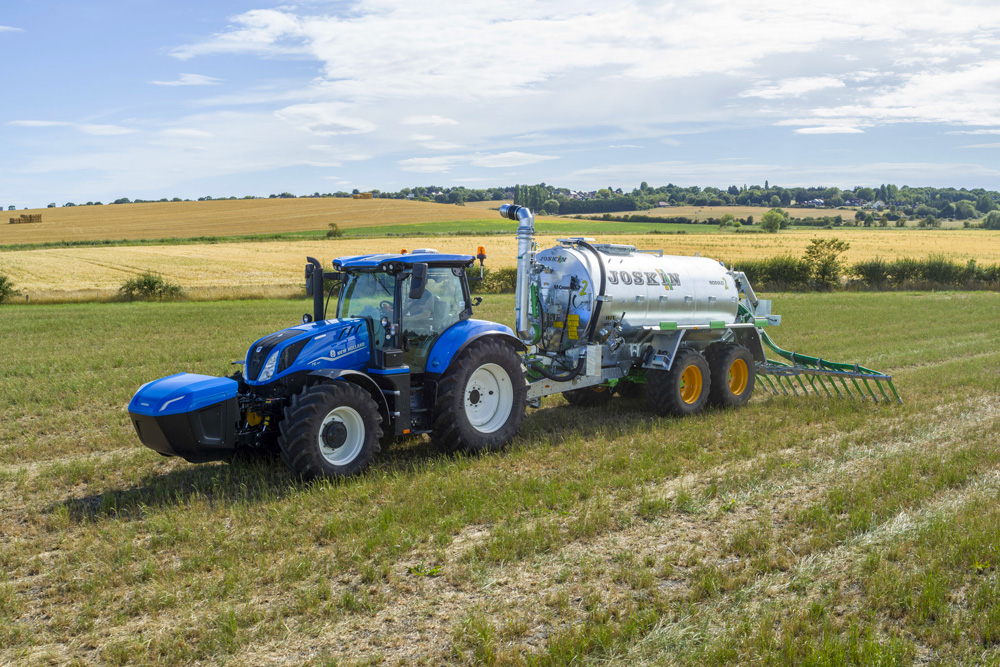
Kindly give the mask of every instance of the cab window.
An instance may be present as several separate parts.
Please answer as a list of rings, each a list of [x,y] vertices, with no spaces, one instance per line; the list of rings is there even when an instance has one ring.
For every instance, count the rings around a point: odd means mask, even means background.
[[[409,299],[409,277],[405,278],[401,286],[402,309],[401,314],[401,328],[409,350],[404,349],[404,361],[410,366],[411,372],[423,372],[432,344],[442,332],[460,320],[467,307],[461,278],[451,267],[429,267],[426,289],[420,299]]]

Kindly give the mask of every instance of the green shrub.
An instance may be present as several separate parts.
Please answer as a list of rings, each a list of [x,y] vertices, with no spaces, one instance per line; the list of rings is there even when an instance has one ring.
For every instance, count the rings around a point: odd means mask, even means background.
[[[184,294],[181,287],[166,280],[159,274],[147,271],[139,276],[129,279],[122,283],[118,291],[119,298],[126,301],[159,299],[159,300],[180,298]]]
[[[787,255],[757,260],[743,260],[735,264],[735,268],[744,272],[754,289],[763,290],[803,289],[809,286],[812,273],[812,266],[806,260]]]
[[[17,290],[15,288],[13,283],[9,277],[3,274],[0,274],[0,304],[18,294]]]
[[[889,264],[881,258],[877,257],[871,260],[867,260],[856,263],[851,267],[850,273],[858,278],[859,281],[866,286],[876,288],[884,287],[889,284]]]
[[[835,238],[824,239],[814,238],[804,254],[804,259],[810,268],[812,281],[821,289],[829,289],[839,284],[844,265],[838,257],[849,248],[850,244]]]
[[[963,273],[963,267],[947,259],[943,256],[930,256],[923,264],[921,274],[921,278],[926,281],[936,283],[942,285],[956,285],[962,282]]]
[[[329,229],[326,234],[326,238],[338,238],[343,237],[344,233],[339,227],[336,223],[329,223]]]
[[[484,276],[482,280],[478,280],[478,270],[474,267],[467,272],[470,279],[470,291],[474,293],[492,294],[513,293],[516,288],[516,268],[509,267],[494,270],[490,269],[484,269]]]

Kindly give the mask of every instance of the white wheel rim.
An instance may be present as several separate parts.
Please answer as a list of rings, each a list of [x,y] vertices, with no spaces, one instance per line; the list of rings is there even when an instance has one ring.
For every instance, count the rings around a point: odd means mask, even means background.
[[[351,463],[358,455],[363,447],[365,436],[365,424],[360,414],[352,408],[345,406],[341,406],[330,411],[326,416],[320,426],[317,436],[319,450],[326,461],[335,466],[342,466]]]
[[[473,427],[481,433],[491,433],[497,431],[506,423],[513,406],[513,387],[509,375],[500,365],[490,363],[482,365],[473,372],[466,386],[463,401],[466,416]]]

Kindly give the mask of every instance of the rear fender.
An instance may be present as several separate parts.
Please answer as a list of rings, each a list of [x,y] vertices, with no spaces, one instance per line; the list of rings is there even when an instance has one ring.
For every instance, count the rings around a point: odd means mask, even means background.
[[[456,323],[444,332],[434,344],[430,352],[426,366],[426,373],[435,379],[445,372],[453,360],[459,357],[468,346],[477,341],[489,337],[496,338],[510,345],[519,352],[524,352],[527,348],[514,334],[512,329],[501,324],[479,320],[470,319]]]

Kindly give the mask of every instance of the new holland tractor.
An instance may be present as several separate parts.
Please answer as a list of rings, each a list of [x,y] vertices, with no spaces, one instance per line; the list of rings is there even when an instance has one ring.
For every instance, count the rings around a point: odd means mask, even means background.
[[[758,381],[773,392],[869,397],[874,400],[899,400],[890,376],[852,364],[835,363],[778,349],[764,329],[781,323],[766,300],[758,299],[745,275],[708,258],[666,255],[584,238],[562,239],[554,248],[536,249],[533,214],[524,207],[503,205],[500,214],[519,223],[515,309],[516,329],[475,318],[466,270],[486,256],[444,254],[428,249],[396,254],[372,254],[337,258],[328,272],[312,257],[306,267],[307,292],[313,297],[313,315],[303,315],[303,322],[260,339],[250,346],[241,370],[229,378],[180,373],[142,385],[128,406],[131,420],[142,443],[159,453],[198,462],[229,459],[236,455],[277,451],[290,469],[304,478],[349,476],[361,472],[392,440],[425,433],[445,452],[499,450],[515,436],[528,406],[538,407],[541,397],[561,393],[572,404],[596,406],[618,394],[644,394],[649,408],[658,415],[694,415],[708,405],[739,408],[748,402]],[[338,294],[335,317],[326,319],[325,285]],[[768,360],[768,349],[781,360]]]

